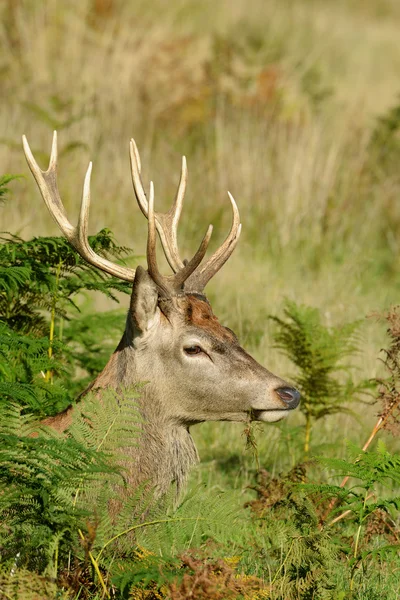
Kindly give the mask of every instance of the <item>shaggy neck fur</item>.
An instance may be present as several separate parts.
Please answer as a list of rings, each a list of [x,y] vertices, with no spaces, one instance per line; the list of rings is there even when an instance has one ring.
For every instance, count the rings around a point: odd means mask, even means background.
[[[140,412],[143,419],[142,434],[139,440],[139,446],[132,457],[133,477],[133,485],[142,482],[149,482],[154,487],[156,496],[161,496],[167,492],[172,481],[175,485],[178,496],[184,487],[191,467],[198,462],[198,454],[191,435],[188,426],[172,423],[163,413],[161,404],[155,400],[151,393],[151,389],[149,385],[144,391],[139,401]]]
[[[156,395],[152,386],[150,382],[144,387],[140,397],[136,400],[141,416],[141,434],[138,440],[134,440],[135,446],[126,449],[127,458],[124,465],[128,471],[127,479],[129,487],[147,483],[154,488],[156,496],[160,496],[167,492],[171,483],[175,483],[178,495],[183,489],[191,467],[199,462],[197,450],[187,425],[174,422],[168,417],[162,402]],[[112,356],[104,369],[91,385],[89,389],[94,390],[104,388],[123,388],[128,389],[138,383],[135,371],[135,352],[131,343],[131,329],[128,323],[127,329],[116,351]]]

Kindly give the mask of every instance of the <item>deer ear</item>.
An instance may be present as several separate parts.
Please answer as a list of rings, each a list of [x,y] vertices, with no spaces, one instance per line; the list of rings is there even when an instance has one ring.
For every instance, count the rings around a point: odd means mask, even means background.
[[[159,311],[158,306],[158,288],[146,270],[139,265],[136,270],[131,296],[130,311],[135,326],[140,332],[144,332],[150,329],[154,324]]]

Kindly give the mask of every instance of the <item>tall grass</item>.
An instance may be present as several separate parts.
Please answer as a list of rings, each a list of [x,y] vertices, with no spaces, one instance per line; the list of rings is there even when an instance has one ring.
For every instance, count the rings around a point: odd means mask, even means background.
[[[360,317],[396,301],[398,288],[396,269],[400,235],[400,182],[393,167],[379,162],[373,144],[378,118],[398,103],[400,55],[398,44],[400,13],[396,0],[343,1],[269,0],[222,2],[180,0],[124,3],[120,0],[73,0],[69,2],[16,0],[1,4],[0,164],[2,172],[28,173],[19,142],[25,132],[43,167],[48,159],[52,129],[58,128],[61,148],[59,164],[60,189],[71,219],[76,218],[86,162],[93,159],[91,233],[106,225],[114,231],[120,243],[132,246],[137,255],[144,254],[146,227],[132,195],[127,149],[130,136],[135,136],[143,158],[144,180],[154,179],[158,206],[166,207],[172,200],[177,182],[181,153],[188,155],[189,183],[180,239],[188,255],[209,221],[217,225],[214,244],[220,242],[230,222],[227,189],[238,199],[244,230],[237,253],[210,286],[209,295],[221,320],[238,330],[250,349],[263,363],[284,376],[287,363],[271,346],[266,314],[277,313],[285,296],[321,308],[328,325]],[[29,175],[2,211],[2,227],[25,236],[57,233]],[[383,328],[370,319],[364,329],[365,350],[359,364],[364,377],[377,374],[377,354],[383,339]]]

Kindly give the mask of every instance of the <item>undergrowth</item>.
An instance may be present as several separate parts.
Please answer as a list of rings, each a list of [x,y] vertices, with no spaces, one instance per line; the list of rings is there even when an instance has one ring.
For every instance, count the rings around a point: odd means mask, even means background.
[[[140,388],[118,397],[106,396],[100,412],[94,396],[86,395],[67,436],[62,437],[40,425],[38,420],[67,408],[104,367],[124,328],[123,310],[100,312],[92,293],[114,302],[130,287],[87,267],[62,237],[38,237],[51,226],[48,215],[37,216],[37,199],[25,181],[9,174],[0,176],[0,204],[12,234],[0,234],[0,598],[23,600],[131,598],[139,600],[229,598],[285,600],[397,600],[400,587],[399,519],[400,311],[396,306],[380,317],[389,332],[378,369],[372,365],[383,343],[375,335],[366,341],[363,315],[398,298],[399,202],[398,4],[393,0],[341,2],[216,2],[123,3],[118,0],[73,0],[67,5],[16,0],[1,4],[0,97],[4,108],[0,122],[0,151],[5,171],[22,172],[21,133],[36,141],[35,155],[46,165],[49,157],[40,145],[51,129],[64,130],[59,184],[69,213],[83,162],[94,157],[93,197],[96,204],[92,222],[98,231],[107,223],[125,239],[140,238],[142,226],[131,209],[132,192],[126,165],[122,176],[121,143],[133,133],[143,147],[144,173],[148,162],[157,166],[156,188],[165,199],[173,195],[178,154],[188,154],[195,218],[184,223],[181,240],[189,245],[205,219],[224,226],[226,188],[239,200],[244,228],[237,266],[223,270],[214,302],[259,358],[270,357],[266,305],[272,316],[273,357],[284,355],[287,374],[303,393],[298,419],[257,432],[252,425],[244,431],[249,453],[231,452],[233,430],[206,449],[211,461],[195,480],[177,507],[171,497],[155,506],[143,489],[129,490],[124,462],[125,448],[140,443],[140,420],[134,404]],[[95,251],[119,261],[130,260],[130,252],[103,229],[89,240]],[[342,444],[344,422],[358,444]],[[283,293],[297,299],[281,308]],[[375,411],[377,422],[365,433]],[[372,371],[379,379],[364,381]]]
[[[0,435],[0,550],[1,554],[0,595],[5,598],[89,598],[220,599],[230,598],[287,600],[329,598],[373,598],[380,584],[386,591],[386,599],[395,598],[399,556],[399,458],[380,441],[376,451],[367,448],[383,427],[395,435],[399,434],[400,312],[395,307],[386,315],[390,342],[383,359],[388,375],[379,382],[376,397],[381,405],[378,421],[363,449],[350,445],[345,459],[312,456],[311,424],[347,410],[349,401],[359,401],[366,382],[355,382],[347,361],[359,348],[358,322],[327,329],[316,310],[287,302],[282,317],[274,316],[275,342],[297,368],[295,379],[305,399],[301,409],[305,419],[303,461],[286,473],[273,476],[261,464],[246,504],[233,492],[208,489],[202,485],[194,489],[177,505],[169,498],[155,504],[144,488],[130,489],[126,475],[126,450],[140,443],[140,418],[135,401],[141,388],[115,392],[104,393],[100,412],[96,395],[88,394],[78,403],[67,435],[60,435],[40,424],[37,418],[57,412],[73,402],[79,388],[102,368],[111,351],[110,327],[121,331],[124,323],[116,313],[97,316],[81,310],[87,292],[94,290],[115,298],[114,291],[128,291],[127,286],[91,270],[61,238],[37,238],[27,242],[13,235],[3,235],[0,255],[2,260],[0,372],[1,376]],[[104,231],[89,240],[96,250],[121,259],[128,251],[116,245],[109,232]],[[253,452],[257,454],[257,441],[253,438]],[[373,573],[366,584],[363,575]]]
[[[321,321],[321,316],[315,308],[296,305],[294,302],[286,301],[283,311],[284,319],[276,316],[271,317],[276,326],[273,336],[275,347],[283,352],[297,368],[297,373],[292,377],[303,398],[299,409],[305,416],[304,444],[303,448],[305,457],[308,458],[313,424],[330,415],[345,413],[355,416],[355,412],[348,405],[362,399],[361,394],[371,387],[368,381],[355,382],[352,374],[351,357],[360,352],[360,341],[357,332],[361,325],[360,320],[337,327],[327,328]]]
[[[4,234],[0,239],[0,368],[2,375],[0,386],[4,398],[15,400],[40,416],[57,413],[66,408],[76,394],[104,365],[105,361],[114,348],[113,336],[122,329],[123,319],[111,312],[97,317],[87,312],[71,322],[71,313],[81,313],[79,305],[83,301],[83,292],[96,291],[116,300],[115,292],[129,292],[129,287],[124,283],[93,270],[74,252],[64,238],[35,238],[27,242],[14,235]],[[89,240],[98,253],[120,258],[129,251],[116,245],[109,231],[104,230]],[[111,338],[107,340],[102,332],[105,325]]]

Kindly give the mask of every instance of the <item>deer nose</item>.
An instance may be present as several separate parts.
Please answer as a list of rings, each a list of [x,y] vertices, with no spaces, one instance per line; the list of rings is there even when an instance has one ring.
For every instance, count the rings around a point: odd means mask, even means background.
[[[301,395],[300,395],[299,391],[294,388],[287,386],[281,387],[275,390],[279,397],[289,409],[295,409],[299,404]]]

